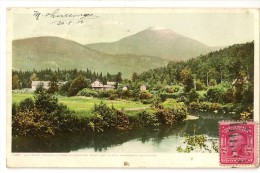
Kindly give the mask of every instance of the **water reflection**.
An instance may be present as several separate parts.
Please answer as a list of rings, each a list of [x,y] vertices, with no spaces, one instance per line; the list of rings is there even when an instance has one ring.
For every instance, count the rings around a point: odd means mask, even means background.
[[[182,145],[183,139],[179,135],[182,133],[186,133],[191,135],[194,134],[194,124],[196,127],[196,134],[203,134],[214,138],[218,137],[218,120],[238,119],[239,115],[232,115],[209,113],[197,113],[193,112],[192,114],[199,117],[199,119],[186,121],[177,125],[169,126],[165,126],[155,129],[148,128],[135,130],[123,131],[111,130],[104,133],[94,134],[96,133],[82,134],[66,134],[58,136],[45,138],[19,137],[13,138],[12,149],[13,152],[69,152],[77,151],[82,152],[116,152],[114,151],[133,152],[133,147],[135,152],[163,152],[176,151],[176,146]]]

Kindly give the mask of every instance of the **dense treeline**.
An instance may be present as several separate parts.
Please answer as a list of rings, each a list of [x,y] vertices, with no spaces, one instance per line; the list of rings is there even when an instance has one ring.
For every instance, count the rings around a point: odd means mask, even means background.
[[[235,79],[241,75],[248,76],[249,80],[254,78],[254,41],[249,43],[233,45],[223,49],[204,55],[202,55],[196,58],[193,58],[187,61],[171,62],[165,67],[153,69],[143,73],[138,76],[132,76],[137,80],[146,82],[151,87],[155,87],[159,84],[176,84],[185,80],[185,82],[193,84],[193,80],[204,83],[205,85],[209,85],[213,83],[220,83],[224,81],[231,82]]]
[[[78,77],[81,76],[91,81],[98,79],[102,82],[105,83],[108,81],[114,81],[119,80],[120,82],[122,74],[119,72],[116,74],[108,74],[110,73],[105,74],[101,73],[97,73],[88,69],[84,70],[86,71],[74,69],[70,70],[56,70],[46,69],[44,70],[23,71],[21,71],[13,70],[12,75],[12,84],[13,82],[12,88],[15,89],[27,88],[31,88],[31,81],[36,80],[45,81],[49,81],[53,78],[54,74],[58,80],[59,81],[72,81]]]

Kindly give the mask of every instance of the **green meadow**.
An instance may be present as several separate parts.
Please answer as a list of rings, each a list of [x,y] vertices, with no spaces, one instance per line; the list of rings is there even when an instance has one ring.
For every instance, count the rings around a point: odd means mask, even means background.
[[[90,114],[95,104],[99,104],[102,101],[107,104],[107,106],[111,107],[114,106],[115,108],[120,110],[123,109],[127,111],[131,111],[142,110],[149,108],[149,105],[145,105],[140,102],[137,102],[125,100],[111,100],[103,99],[88,97],[79,96],[71,97],[61,96],[57,96],[59,103],[61,103],[67,106],[68,106],[69,109],[74,111],[80,114]],[[12,93],[12,102],[14,103],[18,103],[27,98],[33,98],[33,94],[16,93]]]

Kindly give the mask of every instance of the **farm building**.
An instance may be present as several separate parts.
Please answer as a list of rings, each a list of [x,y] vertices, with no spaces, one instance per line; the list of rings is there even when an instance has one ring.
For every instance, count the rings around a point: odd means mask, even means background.
[[[31,86],[31,90],[34,91],[36,90],[37,86],[42,85],[44,89],[49,89],[49,85],[50,81],[32,81]],[[57,85],[61,86],[66,84],[68,82],[66,81],[61,81],[57,83],[59,84]]]
[[[42,85],[44,89],[48,89],[49,87],[49,82],[51,81],[32,81],[31,86],[31,88],[34,92],[36,90],[37,86]]]
[[[98,80],[96,80],[91,84],[92,88],[92,89],[97,90],[110,90],[115,88],[116,82],[107,82],[107,85],[103,85],[101,81],[97,79]]]

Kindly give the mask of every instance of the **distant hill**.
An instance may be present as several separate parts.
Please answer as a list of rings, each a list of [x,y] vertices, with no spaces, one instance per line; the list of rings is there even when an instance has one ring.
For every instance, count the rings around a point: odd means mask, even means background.
[[[119,41],[108,43],[103,43],[89,44],[85,46],[87,47],[104,53],[116,55],[125,54],[131,54],[153,56],[160,57],[164,59],[171,60],[186,60],[200,55],[205,54],[213,50],[216,50],[196,40],[186,37],[171,30],[158,27],[152,27],[147,29],[130,36],[123,38]]]
[[[12,44],[13,62],[13,69],[18,70],[32,70],[34,69],[39,70],[47,68],[56,69],[72,69],[76,68],[80,70],[84,70],[88,69],[93,70],[97,72],[108,72],[111,74],[121,71],[124,77],[130,77],[134,71],[135,72],[140,73],[148,69],[160,67],[166,65],[168,61],[157,57],[151,56],[142,56],[126,54],[122,55],[110,55],[106,54],[96,51],[90,49],[78,43],[68,40],[56,37],[37,37],[31,38],[18,40],[14,40]]]

